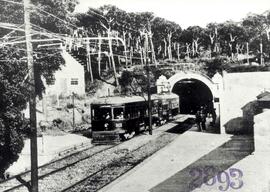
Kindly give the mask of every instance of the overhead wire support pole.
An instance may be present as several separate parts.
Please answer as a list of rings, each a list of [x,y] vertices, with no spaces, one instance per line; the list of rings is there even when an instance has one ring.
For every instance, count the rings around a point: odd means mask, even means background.
[[[25,33],[26,43],[27,53],[27,57],[29,74],[30,88],[30,97],[29,102],[30,120],[31,136],[30,140],[31,158],[31,192],[38,192],[38,160],[37,141],[36,110],[36,100],[35,79],[35,74],[33,58],[33,50],[31,40],[31,35],[30,14],[30,0],[24,0],[24,11]]]
[[[148,51],[149,51],[148,48],[149,44],[148,39],[148,34],[146,31],[145,36],[145,45],[146,61],[147,78],[147,89],[148,103],[148,107],[149,123],[149,134],[152,135],[152,105],[151,100],[150,83],[151,83],[150,78],[150,68],[148,58],[149,60]]]

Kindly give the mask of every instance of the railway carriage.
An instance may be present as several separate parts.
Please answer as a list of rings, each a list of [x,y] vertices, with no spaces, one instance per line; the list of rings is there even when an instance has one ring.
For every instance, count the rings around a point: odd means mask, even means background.
[[[101,144],[111,142],[119,142],[121,137],[124,139],[132,137],[135,134],[143,130],[147,127],[149,123],[148,106],[148,101],[144,97],[140,96],[116,96],[112,97],[108,97],[100,98],[92,102],[91,106],[92,134],[93,138],[92,142]],[[153,124],[159,125],[163,122],[167,121],[179,112],[179,98],[176,94],[170,94],[156,95],[152,95],[151,101],[152,103],[152,114]]]
[[[179,96],[175,94],[171,93],[169,94],[159,94],[153,95],[153,98],[158,101],[157,106],[158,110],[157,114],[153,113],[158,119],[154,121],[154,122],[158,124],[158,125],[163,124],[162,122],[168,121],[172,119],[173,117],[179,113]]]

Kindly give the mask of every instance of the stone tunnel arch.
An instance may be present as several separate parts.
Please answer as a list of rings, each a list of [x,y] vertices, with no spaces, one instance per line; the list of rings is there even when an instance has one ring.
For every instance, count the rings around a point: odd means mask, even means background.
[[[168,79],[170,86],[171,91],[179,95],[180,97],[180,112],[183,113],[194,114],[200,106],[213,104],[213,107],[217,108],[217,103],[215,103],[216,99],[218,96],[216,88],[216,84],[208,77],[202,74],[188,73],[179,72]]]

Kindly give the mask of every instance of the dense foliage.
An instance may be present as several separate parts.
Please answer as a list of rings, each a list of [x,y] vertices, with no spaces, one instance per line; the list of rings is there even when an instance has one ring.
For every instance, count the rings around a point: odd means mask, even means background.
[[[192,58],[209,56],[209,50],[212,57],[223,55],[234,61],[237,60],[237,55],[245,55],[248,47],[250,56],[258,56],[260,53],[260,43],[262,43],[265,60],[268,60],[270,52],[269,38],[267,38],[267,32],[269,37],[270,21],[270,12],[268,11],[263,14],[250,14],[240,22],[228,21],[221,23],[210,23],[204,28],[197,26],[191,26],[183,30],[178,24],[156,16],[150,12],[143,12],[139,13],[127,12],[111,5],[106,5],[97,9],[89,8],[89,12],[77,14],[78,23],[79,25],[89,29],[95,34],[106,34],[106,30],[101,24],[101,23],[108,27],[109,25],[113,31],[114,29],[121,38],[125,39],[129,46],[134,48],[139,41],[143,47],[142,40],[141,32],[151,30],[152,34],[153,45],[155,50],[155,55],[157,59],[163,59],[170,58],[170,50],[174,60],[177,59],[187,57]]]
[[[27,136],[29,133],[29,127],[28,120],[23,117],[21,111],[26,108],[29,97],[29,87],[28,70],[26,56],[26,47],[24,43],[20,44],[16,44],[3,46],[0,47],[0,177],[3,177],[4,170],[8,168],[10,164],[17,160],[18,154],[23,148],[23,136]],[[75,4],[70,4],[69,2],[65,4],[61,1],[47,0],[49,1],[31,1],[36,6],[31,15],[31,23],[37,26],[32,26],[34,30],[38,30],[44,32],[48,30],[55,33],[63,33],[71,30],[69,26],[62,22],[45,14],[40,9],[50,12],[67,21],[72,21],[69,18],[70,12],[74,10]],[[42,78],[43,76],[48,83],[54,80],[53,74],[64,62],[59,50],[55,47],[50,47],[50,50],[46,47],[41,48],[37,46],[43,43],[33,43],[35,74],[36,72],[36,92],[39,97],[42,97],[42,93],[44,89]],[[3,22],[21,25],[24,23],[23,10],[23,6],[0,1],[0,20]],[[22,39],[24,35],[23,31],[14,32],[9,35],[6,35],[12,31],[10,30],[0,28],[0,37],[6,37],[6,39],[1,39],[1,41],[8,41],[10,36],[17,36]],[[48,35],[32,35],[32,39],[41,39],[48,38]],[[39,27],[45,28],[42,31]]]

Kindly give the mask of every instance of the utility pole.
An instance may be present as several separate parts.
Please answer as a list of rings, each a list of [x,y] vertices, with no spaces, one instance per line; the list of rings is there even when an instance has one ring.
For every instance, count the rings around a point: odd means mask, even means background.
[[[30,14],[30,0],[24,0],[24,12],[25,34],[26,42],[27,54],[28,68],[29,72],[30,92],[29,106],[30,116],[30,122],[31,134],[30,139],[31,161],[31,192],[38,192],[38,161],[37,140],[37,133],[36,112],[36,100],[35,79],[35,74],[33,58],[33,50],[31,40],[32,40],[31,35]]]
[[[148,103],[148,107],[149,123],[149,134],[152,135],[152,105],[151,100],[150,83],[151,83],[150,80],[150,68],[149,63],[148,59],[149,61],[148,50],[148,43],[149,45],[148,38],[148,34],[146,31],[145,36],[145,46],[146,60],[147,76],[148,84],[147,82],[147,87]]]
[[[75,130],[75,107],[74,96],[74,92],[72,92],[72,99],[73,113],[73,120],[72,118],[73,122],[72,120],[73,130]]]

